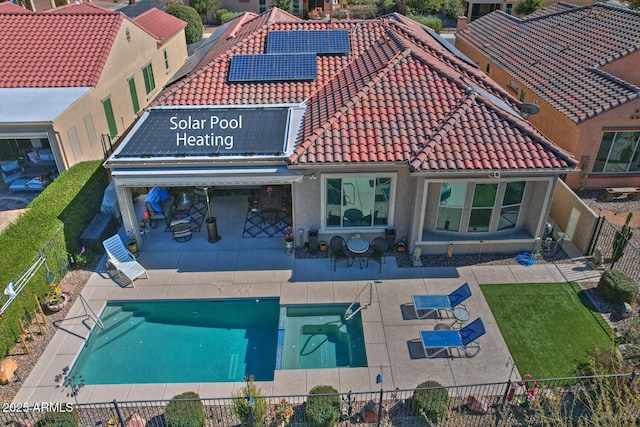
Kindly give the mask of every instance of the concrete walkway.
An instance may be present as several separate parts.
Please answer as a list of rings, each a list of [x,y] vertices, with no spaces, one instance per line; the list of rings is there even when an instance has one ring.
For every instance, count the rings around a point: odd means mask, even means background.
[[[331,384],[340,391],[380,390],[375,379],[382,365],[385,389],[410,388],[425,380],[435,380],[447,386],[505,381],[510,375],[510,354],[479,288],[479,284],[531,282],[564,282],[569,275],[572,280],[593,280],[594,272],[586,269],[579,257],[575,263],[560,266],[545,264],[530,266],[492,266],[425,268],[397,268],[394,258],[388,256],[380,274],[376,263],[362,269],[341,263],[334,273],[328,259],[297,259],[286,255],[280,239],[230,239],[235,224],[221,232],[222,240],[215,244],[208,243],[204,229],[187,244],[174,243],[170,234],[154,229],[138,259],[149,271],[149,279],[136,279],[134,288],[121,286],[108,275],[102,262],[81,293],[98,314],[109,300],[183,299],[204,298],[237,298],[279,296],[282,305],[299,304],[350,303],[366,283],[373,280],[373,304],[362,312],[369,368],[348,368],[275,371],[274,381],[259,383],[264,393],[272,395],[304,394],[317,384]],[[416,319],[410,304],[412,294],[446,294],[464,282],[469,282],[473,294],[467,304],[472,319],[482,317],[488,333],[480,339],[483,348],[475,357],[425,358],[418,340],[420,330],[431,330],[441,319]],[[14,402],[64,402],[68,400],[64,391],[55,387],[54,377],[63,367],[72,365],[93,325],[92,321],[77,317],[84,313],[80,301],[76,301],[70,312],[16,397]],[[196,391],[203,397],[228,397],[243,383],[191,383],[187,384],[140,384],[85,386],[78,397],[78,402],[97,402],[158,399],[169,399],[182,391]],[[369,302],[366,291],[359,300]]]

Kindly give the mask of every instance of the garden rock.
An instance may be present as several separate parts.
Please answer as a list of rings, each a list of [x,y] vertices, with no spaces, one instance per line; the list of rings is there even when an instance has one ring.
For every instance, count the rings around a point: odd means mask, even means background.
[[[125,423],[126,427],[145,427],[146,423],[139,415],[134,413],[126,419]]]
[[[18,362],[14,359],[10,358],[5,358],[0,364],[0,384],[5,385],[9,383],[13,378],[16,370],[18,366]]]
[[[485,398],[481,397],[477,397],[473,395],[469,395],[467,402],[467,407],[472,411],[484,414],[488,412],[489,408],[489,405]]]

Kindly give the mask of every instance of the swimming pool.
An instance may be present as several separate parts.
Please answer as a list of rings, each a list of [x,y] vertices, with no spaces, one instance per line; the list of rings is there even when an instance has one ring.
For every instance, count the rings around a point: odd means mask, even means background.
[[[278,298],[257,299],[140,301],[109,302],[100,316],[106,330],[94,329],[72,368],[72,372],[83,377],[86,385],[109,384],[217,382],[239,382],[252,374],[257,381],[273,381],[275,369],[307,369],[352,366],[367,366],[361,319],[359,313],[348,322],[344,320],[345,305],[295,306],[280,307]]]

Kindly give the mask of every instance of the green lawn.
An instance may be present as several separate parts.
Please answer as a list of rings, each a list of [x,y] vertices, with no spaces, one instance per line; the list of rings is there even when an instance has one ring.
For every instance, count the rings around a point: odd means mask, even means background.
[[[576,375],[576,369],[578,365],[587,361],[587,355],[596,345],[606,350],[612,346],[612,332],[601,316],[593,307],[584,293],[576,283],[531,283],[529,284],[500,284],[480,286],[518,369],[522,376],[529,372],[534,378],[568,377]]]

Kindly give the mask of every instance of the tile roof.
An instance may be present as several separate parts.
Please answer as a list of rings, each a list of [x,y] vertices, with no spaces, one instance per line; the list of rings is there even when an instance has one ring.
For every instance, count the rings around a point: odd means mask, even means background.
[[[207,56],[208,61],[201,60],[199,68],[163,90],[152,104],[176,106],[305,103],[307,107],[295,150],[289,159],[292,164],[386,163],[404,163],[414,172],[442,171],[457,172],[481,171],[486,169],[567,171],[574,168],[576,161],[567,153],[556,147],[511,108],[518,103],[481,71],[445,48],[434,33],[400,15],[389,15],[381,19],[365,21],[304,21],[274,11],[257,16],[248,14],[229,27]],[[264,54],[267,34],[270,30],[292,30],[296,29],[346,29],[350,32],[351,53],[343,55],[317,55],[318,75],[314,81],[235,83],[227,81],[230,58],[235,54]]]
[[[13,12],[31,12],[31,11],[16,4],[9,1],[3,1],[5,2],[0,2],[0,13]]]
[[[146,31],[158,40],[160,45],[162,45],[188,24],[184,21],[156,8],[152,8],[133,19],[133,22]]]
[[[561,3],[531,14],[525,19],[519,19],[499,11],[494,12],[474,21],[464,30],[457,33],[455,37],[469,44],[526,86],[538,96],[574,122],[579,123],[638,97],[638,82],[626,82],[602,70],[602,67],[640,49],[640,12],[599,3],[585,6],[577,6]]]
[[[113,42],[124,18],[122,14],[106,10],[88,3],[77,4],[73,4],[52,12],[29,12],[17,13],[0,11],[0,59],[0,87],[7,88],[26,87],[88,87],[96,85],[108,56]]]

